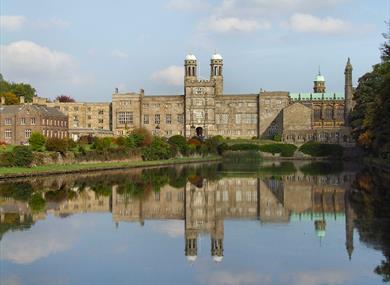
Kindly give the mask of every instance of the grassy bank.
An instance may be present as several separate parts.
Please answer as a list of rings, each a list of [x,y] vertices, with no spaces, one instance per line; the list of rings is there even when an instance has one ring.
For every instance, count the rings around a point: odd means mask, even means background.
[[[121,169],[143,167],[151,166],[170,165],[188,163],[196,162],[217,161],[221,159],[219,156],[209,156],[205,157],[187,157],[164,160],[150,161],[110,162],[98,163],[54,165],[50,165],[38,166],[29,168],[25,167],[0,167],[0,179],[5,179],[10,178],[21,177],[40,176],[57,174],[85,172],[91,171],[104,170]]]

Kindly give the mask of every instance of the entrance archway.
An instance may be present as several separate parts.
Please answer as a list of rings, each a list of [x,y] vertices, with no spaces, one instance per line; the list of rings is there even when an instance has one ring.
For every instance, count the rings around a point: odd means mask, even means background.
[[[199,137],[203,137],[203,128],[201,127],[197,127],[196,130],[196,135]]]

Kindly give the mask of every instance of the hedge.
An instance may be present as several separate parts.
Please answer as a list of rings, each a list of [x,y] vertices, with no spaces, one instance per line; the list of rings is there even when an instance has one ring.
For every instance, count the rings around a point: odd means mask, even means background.
[[[292,157],[294,154],[297,148],[295,145],[291,144],[268,144],[264,145],[261,145],[260,147],[260,151],[274,154],[279,153],[283,157]]]
[[[302,152],[309,155],[316,157],[324,157],[329,156],[338,157],[342,156],[344,151],[344,147],[340,145],[336,144],[329,144],[313,142],[309,142],[304,144],[298,149]]]

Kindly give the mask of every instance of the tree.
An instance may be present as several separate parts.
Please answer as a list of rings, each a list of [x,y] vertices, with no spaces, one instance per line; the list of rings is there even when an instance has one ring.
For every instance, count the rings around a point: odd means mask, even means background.
[[[14,93],[10,92],[4,92],[6,93],[1,93],[1,96],[5,98],[5,104],[8,105],[14,105],[19,103],[19,99],[18,98]]]
[[[29,146],[15,146],[12,153],[13,153],[13,157],[14,161],[13,161],[15,166],[24,167],[29,167],[33,161],[33,154]]]
[[[36,96],[36,91],[30,84],[20,83],[11,83],[10,91],[12,92],[18,97],[24,96],[26,102],[31,102],[33,101],[33,97]]]
[[[63,155],[65,154],[68,149],[68,142],[66,139],[54,138],[48,138],[45,143],[45,146],[46,150],[50,151],[59,152]]]
[[[56,99],[57,100],[60,102],[65,103],[75,102],[75,101],[72,97],[65,95],[59,95],[61,96],[57,96]]]
[[[178,135],[174,135],[176,136],[173,136],[168,139],[168,143],[175,146],[180,152],[183,155],[187,155],[188,151],[186,138],[184,136]]]
[[[41,133],[37,132],[33,132],[30,137],[29,139],[29,143],[32,148],[33,151],[41,151],[46,141],[46,139]]]

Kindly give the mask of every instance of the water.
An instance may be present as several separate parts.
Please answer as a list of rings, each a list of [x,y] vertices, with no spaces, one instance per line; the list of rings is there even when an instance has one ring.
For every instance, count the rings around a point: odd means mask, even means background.
[[[377,171],[361,169],[354,164],[316,163],[259,163],[255,161],[239,161],[235,158],[222,164],[199,165],[93,173],[81,175],[67,175],[0,182],[0,285],[19,284],[224,284],[230,285],[253,284],[292,284],[296,285],[381,284],[390,277],[390,211],[389,194],[385,192],[386,176]]]

